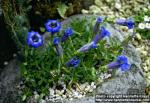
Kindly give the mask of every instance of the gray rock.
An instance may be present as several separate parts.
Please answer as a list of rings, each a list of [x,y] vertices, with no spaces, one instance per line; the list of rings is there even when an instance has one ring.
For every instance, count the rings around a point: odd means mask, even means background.
[[[20,75],[18,66],[16,60],[12,60],[12,62],[11,60],[7,67],[6,66],[0,74],[0,103],[21,103],[19,94],[17,93],[19,93],[17,88],[16,87],[18,86],[16,86],[19,82]]]

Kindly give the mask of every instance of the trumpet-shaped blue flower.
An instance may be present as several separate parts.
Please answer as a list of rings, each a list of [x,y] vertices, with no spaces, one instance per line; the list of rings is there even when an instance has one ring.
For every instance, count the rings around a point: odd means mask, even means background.
[[[60,46],[60,41],[59,37],[55,37],[53,40],[53,44],[55,45],[56,51],[59,56],[63,55],[63,50],[61,44]]]
[[[96,44],[92,41],[92,42],[86,44],[76,51],[79,52],[84,52],[90,49],[91,48],[96,48]]]
[[[75,57],[71,59],[71,60],[66,63],[67,67],[76,67],[74,68],[78,67],[78,66],[80,62],[80,60]]]
[[[53,44],[56,45],[58,45],[60,41],[59,37],[55,37],[53,40]]]
[[[127,19],[126,24],[129,29],[130,29],[134,28],[135,23],[134,22],[132,19]]]
[[[95,23],[93,31],[95,35],[97,32],[98,32],[100,23],[104,22],[103,21],[103,17],[99,16],[96,20],[96,23]]]
[[[102,23],[104,19],[104,18],[100,16],[98,17],[97,18],[96,22],[98,23]]]
[[[69,38],[69,37],[73,35],[74,32],[72,28],[70,27],[69,27],[65,29],[64,34],[61,39],[62,43],[63,42]]]
[[[125,27],[126,21],[125,19],[116,19],[116,24],[120,25],[124,25]]]
[[[94,40],[93,38],[92,42],[86,44],[76,51],[79,52],[84,52],[90,49],[91,48],[96,48],[97,46],[98,41],[99,41],[105,37],[108,36],[110,36],[110,32],[104,27],[101,27],[100,31],[101,29],[100,34],[95,35]]]
[[[122,55],[120,56],[118,56],[116,61],[110,63],[106,66],[110,69],[119,68],[123,71],[126,71],[130,69],[130,63],[129,65],[128,60],[126,56]]]
[[[32,32],[28,32],[27,43],[29,46],[36,48],[42,45],[43,45],[43,38],[38,32],[30,31]]]
[[[110,36],[110,32],[104,27],[101,27],[100,32],[100,34],[96,34],[96,35],[93,40],[97,45],[98,41],[99,41],[105,37],[108,36]]]
[[[116,23],[120,25],[127,26],[129,30],[130,29],[134,28],[134,26],[135,24],[133,19],[129,18],[129,19],[124,20],[126,19],[118,19],[117,18]]]
[[[55,20],[48,20],[46,24],[45,22],[45,26],[47,31],[52,33],[53,34],[59,32],[61,28],[61,23],[59,21]]]

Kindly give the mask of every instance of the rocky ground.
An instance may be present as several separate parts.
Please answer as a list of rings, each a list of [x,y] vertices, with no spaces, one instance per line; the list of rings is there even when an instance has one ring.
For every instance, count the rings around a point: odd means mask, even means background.
[[[87,10],[83,9],[82,12],[83,13],[98,14],[105,15],[111,17],[128,17],[136,14],[140,11],[142,10],[147,11],[148,11],[149,8],[150,10],[150,1],[148,0],[94,0],[95,2],[95,4],[89,7],[89,10]]]

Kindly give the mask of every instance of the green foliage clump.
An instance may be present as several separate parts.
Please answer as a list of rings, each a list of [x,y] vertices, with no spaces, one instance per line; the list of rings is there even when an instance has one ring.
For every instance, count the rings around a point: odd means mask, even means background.
[[[22,74],[25,80],[24,81],[25,85],[24,94],[28,96],[32,95],[33,91],[37,91],[39,93],[47,94],[48,92],[48,88],[49,88],[56,84],[56,85],[59,84],[58,81],[63,81],[67,86],[69,88],[78,83],[97,81],[98,77],[97,73],[101,72],[105,72],[108,70],[104,70],[104,66],[115,59],[117,56],[121,54],[122,50],[122,49],[121,45],[115,42],[114,42],[110,39],[111,44],[109,44],[104,40],[100,41],[96,49],[91,49],[87,52],[83,53],[77,53],[76,51],[85,44],[91,41],[95,34],[93,34],[93,20],[88,20],[84,19],[80,21],[73,21],[70,26],[72,28],[76,31],[75,32],[66,42],[61,43],[61,45],[63,49],[63,56],[58,56],[56,53],[55,48],[53,44],[53,37],[57,36],[55,35],[50,35],[50,39],[47,40],[45,45],[46,46],[35,49],[34,49],[27,46],[26,45],[24,55],[25,53],[24,61],[21,65]],[[77,68],[71,67],[67,67],[66,64],[71,58],[75,56],[79,58],[80,58],[81,62]],[[64,26],[61,32],[62,33],[57,34],[58,37],[61,37],[63,34],[63,29],[66,28],[64,24]]]

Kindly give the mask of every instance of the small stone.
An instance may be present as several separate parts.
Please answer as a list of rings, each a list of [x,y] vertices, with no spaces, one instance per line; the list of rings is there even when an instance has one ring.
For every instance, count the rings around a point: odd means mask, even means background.
[[[145,26],[146,29],[150,29],[150,23],[146,23]]]
[[[69,98],[70,101],[74,99],[73,98]]]
[[[54,89],[49,88],[51,89],[49,89],[50,95],[54,95]]]
[[[146,16],[144,16],[144,20],[145,22],[149,22],[150,20],[150,16],[149,18],[146,14]]]
[[[57,94],[55,96],[56,98],[61,96]]]
[[[89,85],[85,88],[85,92],[86,90],[88,92],[90,89],[90,85]]]
[[[40,96],[37,94],[35,94],[34,97],[35,100],[38,100]]]
[[[61,96],[65,99],[67,96],[66,95],[63,95]]]
[[[101,12],[100,8],[94,5],[93,5],[89,7],[89,11],[90,9],[91,13],[96,14],[102,13]]]
[[[55,93],[59,95],[60,94],[60,90],[57,90],[56,88]]]
[[[93,89],[96,89],[96,85],[95,86],[94,84]]]
[[[148,59],[144,62],[149,65],[150,63],[150,59]]]
[[[95,0],[95,4],[100,7],[102,6],[102,4],[101,0]]]
[[[74,91],[73,93],[73,97],[77,98],[79,94],[77,91]]]
[[[65,91],[66,90],[61,90],[60,92],[62,95]]]
[[[143,67],[145,72],[148,72],[148,67],[146,66],[144,67]]]
[[[38,102],[41,103],[46,103],[46,101],[42,99]]]
[[[138,42],[136,41],[133,42],[135,46],[138,46]]]
[[[138,33],[137,32],[136,37],[139,41],[140,40],[142,39],[140,34]]]
[[[18,55],[14,53],[13,56],[14,57],[16,57]]]
[[[119,3],[115,3],[115,8],[119,9],[117,10],[121,9],[121,4]]]
[[[56,99],[57,100],[62,100],[62,97],[61,96],[57,96]]]
[[[147,51],[141,51],[141,52],[145,57],[147,55]]]
[[[150,74],[148,77],[149,81],[150,79]]]
[[[93,88],[91,88],[90,87],[89,92],[93,92]]]
[[[8,63],[6,60],[4,63],[5,66],[9,64]]]
[[[80,94],[79,93],[78,98],[82,98],[83,96],[84,95]]]
[[[48,101],[48,97],[46,95],[45,100]]]
[[[95,83],[93,82],[92,81],[91,86],[94,86]]]
[[[88,14],[90,12],[88,10],[82,9],[81,13],[82,12],[84,14]]]
[[[88,84],[87,82],[85,83],[80,85],[80,88],[83,92],[85,88]]]

